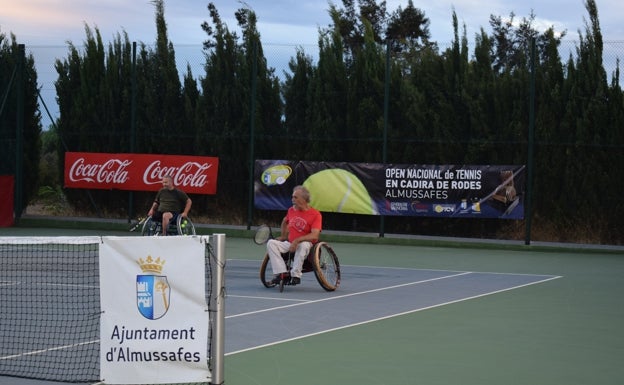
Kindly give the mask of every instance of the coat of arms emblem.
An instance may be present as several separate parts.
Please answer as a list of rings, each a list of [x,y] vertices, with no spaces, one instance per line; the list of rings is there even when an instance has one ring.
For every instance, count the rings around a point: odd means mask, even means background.
[[[138,263],[142,271],[146,274],[137,275],[136,285],[137,301],[137,306],[140,314],[146,318],[151,320],[155,320],[161,318],[167,313],[170,303],[170,287],[167,280],[167,276],[161,275],[165,261],[159,257],[155,260],[149,255],[145,260],[139,258]]]

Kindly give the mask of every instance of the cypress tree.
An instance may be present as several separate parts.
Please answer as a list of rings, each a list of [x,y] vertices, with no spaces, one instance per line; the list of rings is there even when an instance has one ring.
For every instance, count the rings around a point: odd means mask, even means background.
[[[5,34],[0,32],[0,107],[3,107],[0,114],[0,141],[3,149],[0,153],[0,174],[6,174],[15,175],[17,166],[17,132],[16,128],[17,120],[17,87],[23,86],[23,126],[21,142],[22,146],[22,195],[21,200],[23,207],[17,209],[21,211],[37,193],[41,152],[41,116],[38,110],[38,100],[37,73],[32,55],[25,55],[23,66],[23,85],[18,84],[17,63],[19,51],[19,44],[15,35],[11,33],[8,39]]]
[[[346,102],[348,93],[346,64],[343,59],[343,51],[342,40],[339,34],[335,31],[328,31],[328,36],[319,36],[319,59],[316,73],[311,84],[311,90],[312,100],[309,112],[311,146],[306,159],[311,160],[349,160],[344,155],[348,153],[347,112],[347,106]]]
[[[186,137],[182,125],[183,106],[179,74],[176,65],[174,46],[168,39],[163,0],[153,0],[152,3],[155,7],[155,20],[157,36],[154,50],[149,48],[145,44],[141,44],[141,50],[137,63],[137,98],[139,102],[137,130],[139,138],[139,146],[143,152],[152,153],[175,154],[184,154],[189,152],[188,142],[179,139]]]
[[[345,137],[348,141],[347,151],[341,155],[354,161],[366,162],[381,160],[381,146],[383,130],[383,118],[385,67],[385,55],[380,45],[375,42],[373,25],[365,21],[364,45],[355,54],[348,81],[348,111],[346,131]]]
[[[312,100],[311,91],[311,85],[316,69],[312,62],[312,58],[306,55],[303,49],[297,49],[295,58],[291,58],[289,62],[289,67],[291,74],[285,74],[285,80],[282,86],[282,90],[284,101],[284,126],[288,141],[289,156],[293,159],[304,159],[309,151],[310,133],[312,130],[312,126],[308,120],[308,116]]]

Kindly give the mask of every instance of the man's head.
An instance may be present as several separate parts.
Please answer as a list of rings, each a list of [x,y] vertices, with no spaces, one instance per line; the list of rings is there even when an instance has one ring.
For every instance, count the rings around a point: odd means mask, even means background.
[[[174,188],[173,180],[172,176],[168,175],[165,175],[162,179],[162,184],[164,188],[170,189],[170,190]]]
[[[293,205],[296,209],[306,209],[310,201],[310,194],[307,188],[299,185],[299,186],[294,187],[292,196],[291,197],[291,201]]]

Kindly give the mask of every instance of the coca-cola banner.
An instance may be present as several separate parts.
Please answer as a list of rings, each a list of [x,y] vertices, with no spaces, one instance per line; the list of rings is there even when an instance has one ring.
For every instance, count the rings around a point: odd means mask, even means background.
[[[115,153],[98,153],[66,152],[64,173],[65,187],[72,188],[101,189],[111,189],[135,191],[156,191],[162,188],[162,177],[166,175],[172,175],[175,186],[190,194],[216,194],[217,188],[218,158],[197,156]]]
[[[256,160],[254,174],[255,206],[260,209],[285,210],[291,205],[292,188],[298,185],[305,185],[311,192],[311,205],[321,211],[356,214],[398,216],[465,217],[522,219],[524,215],[524,202],[525,167],[516,165],[428,165],[293,161],[275,160]]]

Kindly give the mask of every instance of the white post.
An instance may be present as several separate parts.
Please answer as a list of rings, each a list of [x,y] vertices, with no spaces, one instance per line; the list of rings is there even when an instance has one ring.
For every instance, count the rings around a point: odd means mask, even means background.
[[[215,258],[210,260],[213,274],[211,283],[210,316],[213,327],[213,332],[211,337],[212,385],[222,385],[224,382],[224,344],[225,302],[225,277],[224,270],[226,261],[225,252],[225,234],[213,234],[211,243]]]

